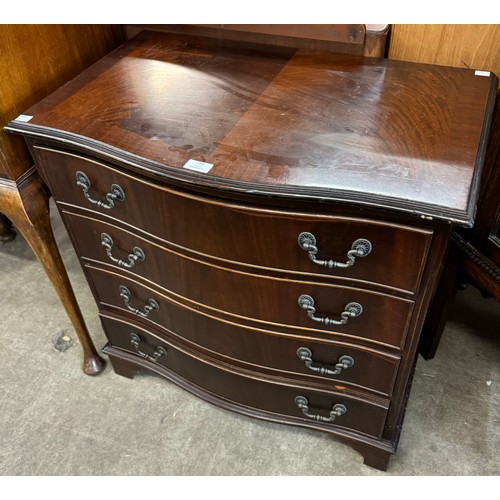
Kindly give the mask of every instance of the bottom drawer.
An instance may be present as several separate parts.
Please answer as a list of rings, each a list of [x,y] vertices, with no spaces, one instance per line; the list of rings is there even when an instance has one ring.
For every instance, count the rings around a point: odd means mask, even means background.
[[[111,345],[135,354],[134,360],[142,367],[149,368],[184,386],[178,379],[180,377],[187,382],[187,388],[223,406],[226,405],[237,411],[248,414],[254,411],[259,417],[267,418],[259,412],[271,413],[266,417],[300,425],[313,422],[326,430],[347,429],[360,432],[377,438],[381,436],[386,419],[388,403],[368,401],[341,392],[312,390],[294,380],[266,377],[256,372],[235,369],[190,349],[186,348],[175,342],[167,342],[157,335],[123,319],[101,314],[101,320]]]

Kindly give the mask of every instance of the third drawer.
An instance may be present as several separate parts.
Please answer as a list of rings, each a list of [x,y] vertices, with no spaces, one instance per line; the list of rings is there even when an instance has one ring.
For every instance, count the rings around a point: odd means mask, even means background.
[[[196,349],[204,348],[210,356],[223,357],[227,363],[244,365],[247,369],[268,372],[272,374],[302,379],[342,390],[346,387],[372,391],[384,396],[391,397],[400,361],[400,356],[395,355],[341,341],[330,339],[321,340],[305,336],[296,336],[270,330],[258,329],[222,320],[204,312],[186,307],[166,297],[158,296],[161,311],[155,329],[158,333],[168,337],[173,335],[182,341],[186,341]],[[121,310],[118,314],[125,316]]]

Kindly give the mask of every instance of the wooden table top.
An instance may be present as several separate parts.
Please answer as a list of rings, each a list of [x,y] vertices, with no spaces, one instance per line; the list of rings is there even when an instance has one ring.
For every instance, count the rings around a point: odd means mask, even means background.
[[[144,167],[160,175],[230,190],[307,199],[327,199],[366,204],[471,225],[474,213],[478,180],[497,84],[495,75],[483,76],[473,70],[378,59],[300,49],[269,47],[164,33],[142,32],[25,113],[33,117],[27,121],[15,120],[6,128],[37,136],[56,137],[93,151],[102,151],[128,163]],[[194,172],[185,166],[189,160],[197,160],[195,167],[209,172]]]

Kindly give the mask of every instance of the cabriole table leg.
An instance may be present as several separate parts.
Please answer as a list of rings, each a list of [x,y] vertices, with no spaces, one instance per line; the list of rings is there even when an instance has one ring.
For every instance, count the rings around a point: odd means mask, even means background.
[[[36,170],[34,170],[18,184],[13,181],[0,179],[0,211],[8,217],[25,238],[43,266],[58,295],[61,300],[78,336],[84,353],[83,370],[87,375],[98,375],[104,370],[106,363],[98,354],[92,341],[83,318],[54,238],[50,222],[48,198],[43,184]]]

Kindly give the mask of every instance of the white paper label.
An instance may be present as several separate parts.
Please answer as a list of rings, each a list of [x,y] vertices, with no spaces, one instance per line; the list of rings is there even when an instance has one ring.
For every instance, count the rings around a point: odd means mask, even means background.
[[[199,172],[206,173],[208,173],[213,166],[213,164],[208,163],[196,160],[191,159],[186,162],[186,164],[182,167],[184,168]]]
[[[15,120],[15,121],[28,122],[33,118],[33,116],[21,114]]]
[[[476,76],[483,76],[488,77],[490,76],[490,72],[488,71],[486,71],[476,70],[475,73]]]

